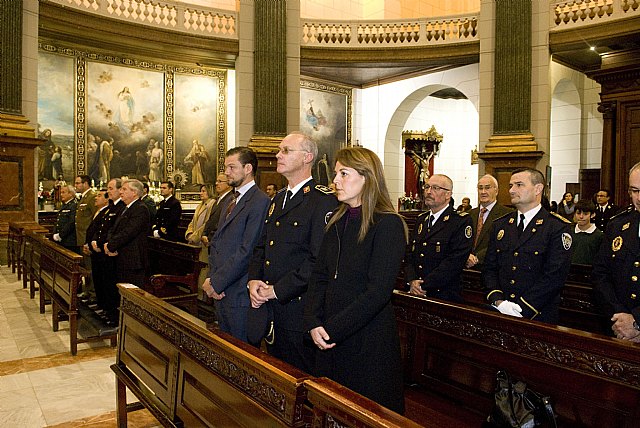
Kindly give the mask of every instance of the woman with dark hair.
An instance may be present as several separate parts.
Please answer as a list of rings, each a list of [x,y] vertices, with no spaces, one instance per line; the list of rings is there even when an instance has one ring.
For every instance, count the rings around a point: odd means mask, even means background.
[[[316,354],[316,375],[330,378],[392,410],[400,413],[404,412],[403,379],[399,337],[391,298],[407,242],[407,226],[395,210],[389,196],[380,160],[371,150],[361,147],[349,147],[340,150],[336,156],[335,176],[336,196],[341,203],[328,222],[323,240],[310,282],[305,310],[305,326],[318,350]]]
[[[570,192],[566,192],[563,196],[563,200],[558,204],[557,213],[573,223],[573,219],[575,210],[575,206],[573,198],[573,194]]]

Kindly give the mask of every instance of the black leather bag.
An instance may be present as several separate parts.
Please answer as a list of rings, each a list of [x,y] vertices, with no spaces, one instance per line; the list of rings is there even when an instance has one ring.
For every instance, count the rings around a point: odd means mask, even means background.
[[[497,381],[494,406],[487,420],[486,427],[499,428],[514,428],[557,427],[555,415],[549,397],[543,396],[529,388],[525,382],[512,379],[506,371],[502,370],[497,373]]]

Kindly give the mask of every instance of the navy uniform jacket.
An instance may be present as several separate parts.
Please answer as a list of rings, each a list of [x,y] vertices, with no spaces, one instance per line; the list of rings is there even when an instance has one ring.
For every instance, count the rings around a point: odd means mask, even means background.
[[[280,191],[271,202],[261,237],[254,250],[252,260],[249,266],[249,280],[261,280],[273,286],[277,299],[273,301],[275,329],[282,328],[300,332],[304,331],[303,324],[304,297],[315,261],[324,235],[324,230],[330,215],[337,205],[337,200],[330,190],[322,185],[317,188],[314,180],[309,180],[286,205],[283,210],[282,205],[287,191]]]
[[[118,268],[118,272],[141,270],[148,268],[147,246],[147,238],[150,220],[150,215],[147,207],[139,198],[127,209],[123,209],[116,221],[110,228],[107,240],[107,246],[110,252],[118,252],[116,263]]]
[[[430,212],[423,213],[417,219],[415,228],[412,232],[409,249],[406,260],[405,278],[407,282],[417,279],[424,280],[421,287],[427,292],[427,297],[431,297],[456,302],[462,302],[460,276],[473,246],[472,233],[472,221],[468,213],[458,213],[451,207],[447,207],[429,231],[428,228],[428,220]]]
[[[62,240],[58,243],[67,248],[73,248],[77,246],[75,221],[77,206],[77,202],[75,198],[71,198],[71,200],[62,205],[58,213],[56,223],[53,230],[53,234],[58,234]]]
[[[156,215],[154,224],[152,229],[159,231],[159,237],[162,238],[173,241],[179,241],[178,231],[178,227],[182,211],[180,202],[173,195],[167,199],[160,202]]]
[[[476,246],[471,252],[478,258],[478,264],[473,268],[480,270],[485,258],[488,247],[490,234],[494,220],[512,211],[513,210],[509,208],[496,203],[488,214],[481,231]],[[473,240],[475,243],[475,238],[477,231],[478,222],[480,210],[480,206],[471,210],[469,214],[472,220],[473,224],[472,223],[474,234]]]
[[[489,292],[487,299],[491,305],[498,300],[508,300],[521,306],[523,317],[549,323],[556,323],[558,319],[558,310],[561,292],[571,265],[571,247],[572,239],[570,233],[571,223],[559,215],[541,208],[528,225],[519,238],[517,230],[517,210],[494,221],[483,271],[484,283]]]
[[[89,229],[87,231],[86,243],[88,244],[91,251],[95,252],[90,243],[95,240],[101,251],[100,254],[104,254],[103,246],[107,242],[109,230],[115,223],[119,215],[124,209],[126,206],[122,200],[119,200],[117,204],[113,204],[110,200],[108,208],[105,208],[92,222]]]
[[[593,222],[599,230],[604,232],[609,221],[613,216],[615,216],[618,211],[618,207],[612,204],[608,204],[604,212],[601,211],[600,206],[596,204],[595,217]]]
[[[640,323],[640,238],[638,237],[640,221],[640,213],[630,206],[610,221],[598,255],[593,265],[592,279],[594,284],[598,300],[609,319],[615,313],[631,313],[636,321]]]

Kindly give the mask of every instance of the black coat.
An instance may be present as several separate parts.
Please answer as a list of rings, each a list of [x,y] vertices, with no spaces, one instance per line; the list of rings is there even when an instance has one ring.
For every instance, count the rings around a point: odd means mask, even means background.
[[[56,223],[53,230],[53,234],[59,234],[61,240],[59,244],[66,248],[75,249],[77,246],[75,222],[77,203],[76,199],[73,198],[62,205],[58,213]]]
[[[316,369],[318,376],[326,376],[390,409],[402,413],[404,409],[403,379],[399,337],[391,299],[406,246],[403,225],[400,217],[392,214],[374,216],[375,221],[362,242],[357,242],[361,219],[350,219],[345,229],[346,215],[325,233],[309,287],[305,309],[305,331],[322,325],[330,336],[329,343],[336,343],[336,347],[323,351],[317,351]]]
[[[458,213],[451,207],[447,207],[429,231],[427,225],[430,212],[423,213],[418,218],[410,240],[410,245],[406,259],[405,278],[407,282],[417,279],[423,279],[422,289],[428,292],[426,296],[456,302],[462,302],[460,277],[472,248],[472,221],[470,215],[466,213]]]
[[[555,213],[550,213],[542,207],[528,225],[519,238],[517,230],[517,210],[496,220],[495,219],[483,270],[483,280],[488,292],[487,301],[492,304],[498,300],[508,300],[521,306],[523,317],[549,323],[557,323],[560,295],[570,268],[572,251],[571,224],[567,220]]]
[[[204,228],[203,235],[207,236],[210,242],[212,241],[214,235],[217,230],[220,221],[221,213],[226,212],[227,208],[229,204],[233,198],[233,191],[231,190],[218,199],[215,204],[211,211],[209,218],[206,223]]]
[[[116,261],[118,272],[145,270],[148,268],[147,243],[147,239],[149,228],[149,220],[150,214],[145,204],[138,199],[129,208],[122,211],[115,223],[110,229],[107,241],[107,247],[110,252],[119,252]]]
[[[181,205],[180,201],[175,198],[175,196],[172,196],[167,199],[160,202],[156,215],[153,227],[153,231],[158,231],[160,239],[162,238],[173,241],[177,241],[181,238],[178,233],[178,227],[182,211]]]
[[[611,219],[597,257],[593,265],[592,277],[596,292],[597,302],[602,309],[608,320],[616,313],[629,313],[633,315],[636,321],[640,323],[640,240],[638,233],[640,222],[640,213],[631,207]]]
[[[619,210],[617,206],[610,204],[608,204],[604,212],[602,212],[599,205],[596,205],[595,216],[593,222],[599,230],[606,232],[606,227],[610,219],[617,214],[618,210]]]

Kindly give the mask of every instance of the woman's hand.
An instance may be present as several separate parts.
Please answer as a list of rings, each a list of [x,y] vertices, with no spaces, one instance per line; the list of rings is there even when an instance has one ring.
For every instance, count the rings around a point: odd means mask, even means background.
[[[326,342],[331,339],[325,330],[324,327],[320,326],[315,328],[310,331],[311,336],[315,344],[320,350],[324,350],[333,348],[336,344],[335,343],[329,344]]]

